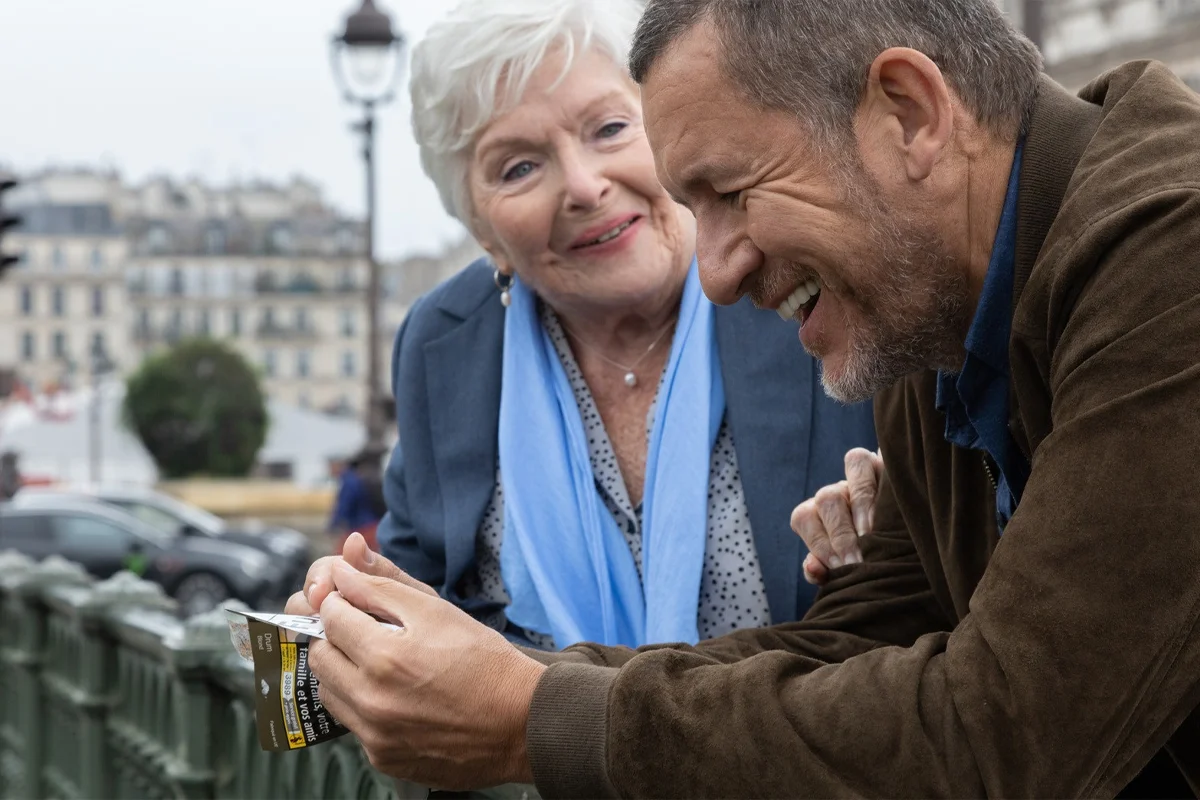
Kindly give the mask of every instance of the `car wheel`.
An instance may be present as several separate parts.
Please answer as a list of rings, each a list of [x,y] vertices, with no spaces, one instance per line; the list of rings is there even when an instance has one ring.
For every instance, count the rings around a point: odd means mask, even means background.
[[[176,589],[174,595],[180,607],[180,612],[185,618],[211,610],[230,597],[228,585],[218,576],[211,573],[202,572],[192,574],[183,579]]]

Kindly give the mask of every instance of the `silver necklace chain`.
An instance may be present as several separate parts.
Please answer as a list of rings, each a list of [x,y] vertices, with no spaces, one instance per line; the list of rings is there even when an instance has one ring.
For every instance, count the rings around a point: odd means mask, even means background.
[[[579,334],[568,327],[561,317],[559,321],[565,331],[603,360],[625,372],[624,381],[628,387],[632,388],[637,385],[637,376],[635,370],[650,354],[662,340],[666,334],[675,326],[677,319],[672,319],[663,329],[637,360],[630,365],[622,364],[604,354],[598,347],[582,338]]]

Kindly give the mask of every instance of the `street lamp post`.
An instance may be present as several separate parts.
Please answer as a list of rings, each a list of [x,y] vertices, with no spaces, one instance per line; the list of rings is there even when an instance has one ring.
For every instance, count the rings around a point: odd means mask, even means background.
[[[91,397],[89,405],[89,481],[94,485],[100,485],[102,478],[102,408],[103,378],[114,370],[114,365],[108,356],[104,346],[93,346],[90,354],[91,380]]]
[[[332,40],[331,57],[334,75],[345,100],[361,107],[363,119],[351,127],[362,136],[362,153],[366,175],[366,211],[365,254],[369,271],[367,294],[367,323],[368,339],[366,413],[367,445],[378,447],[383,445],[384,421],[380,374],[379,318],[381,294],[380,268],[374,251],[375,205],[375,172],[374,149],[375,108],[392,100],[403,63],[404,38],[392,30],[390,17],[375,6],[374,0],[363,0],[361,6],[347,18],[344,31]]]

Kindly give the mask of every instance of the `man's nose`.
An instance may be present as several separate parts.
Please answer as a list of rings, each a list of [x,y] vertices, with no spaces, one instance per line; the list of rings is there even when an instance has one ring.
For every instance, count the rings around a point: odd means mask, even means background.
[[[717,305],[730,305],[738,301],[744,293],[745,278],[756,270],[761,263],[761,254],[747,241],[738,242],[726,232],[713,225],[707,225],[697,219],[697,259],[702,288],[709,299]]]

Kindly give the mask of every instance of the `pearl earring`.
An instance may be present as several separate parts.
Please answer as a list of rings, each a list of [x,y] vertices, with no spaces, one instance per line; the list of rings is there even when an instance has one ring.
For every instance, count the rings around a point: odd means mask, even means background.
[[[502,273],[497,267],[494,273],[494,283],[500,291],[500,300],[502,305],[506,308],[511,305],[511,289],[514,280],[513,276]]]

